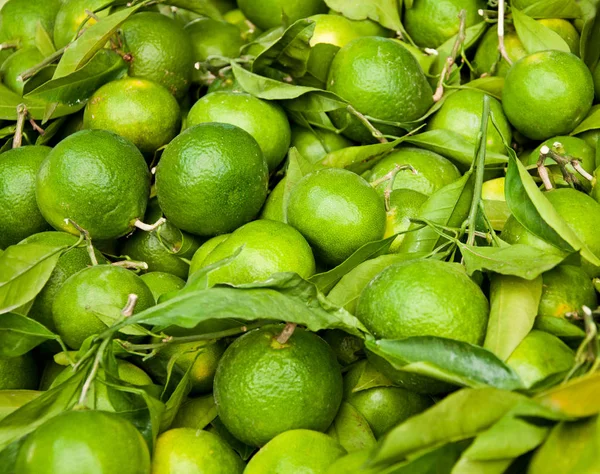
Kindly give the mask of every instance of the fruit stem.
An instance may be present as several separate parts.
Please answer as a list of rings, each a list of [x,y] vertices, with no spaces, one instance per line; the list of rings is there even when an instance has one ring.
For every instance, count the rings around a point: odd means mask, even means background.
[[[377,139],[381,143],[387,143],[388,141],[378,129],[374,127],[368,119],[361,113],[352,106],[353,105],[348,104],[346,108],[349,113],[355,116],[358,120],[362,122],[365,126],[371,133],[373,137]]]
[[[557,163],[566,182],[572,186],[576,185],[581,186],[581,184],[576,176],[570,172],[567,166],[572,165],[573,169],[587,180],[591,182],[594,178],[582,167],[580,161],[567,155],[563,155],[564,149],[560,142],[555,142],[553,145],[553,149],[545,145],[540,148],[540,155],[537,162],[538,171],[545,185],[544,177],[542,173],[547,173],[544,165],[546,158],[550,158]],[[562,151],[558,153],[555,149]],[[552,188],[546,186],[547,190]]]
[[[86,243],[86,248],[91,261],[93,266],[98,265],[98,261],[95,254],[95,251],[92,244],[92,240],[90,236],[89,232],[80,226],[70,218],[66,218],[65,221],[68,224],[70,224],[78,230],[83,237]]]
[[[26,117],[28,113],[25,104],[19,104],[17,107],[17,121],[15,130],[15,134],[13,138],[12,148],[18,148],[22,145],[22,141],[24,125]]]
[[[293,334],[296,328],[297,324],[295,323],[289,323],[288,321],[282,331],[276,338],[276,340],[278,343],[283,345],[286,344]]]
[[[139,219],[135,221],[134,226],[142,230],[147,232],[151,232],[155,230],[165,223],[166,219],[163,217],[159,218],[154,224],[146,224],[139,220]]]
[[[599,353],[600,349],[597,336],[598,334],[597,327],[594,321],[593,313],[591,309],[584,305],[582,309],[586,335],[584,339],[577,349],[575,356],[575,363],[563,381],[563,384],[567,382],[576,372],[588,362],[592,363],[589,373],[597,370],[600,363]]]
[[[468,233],[467,244],[472,246],[475,242],[476,220],[480,207],[483,180],[484,176],[487,139],[487,131],[490,112],[490,97],[486,94],[483,98],[483,110],[481,120],[481,127],[478,135],[479,147],[477,154],[474,160],[474,165],[476,166],[475,175],[474,193],[468,218]]]
[[[146,262],[138,261],[127,260],[123,260],[121,261],[115,262],[110,265],[114,266],[121,267],[123,268],[137,270],[148,270],[148,265]]]
[[[462,9],[459,14],[458,17],[460,21],[459,26],[459,30],[457,34],[456,39],[450,54],[446,59],[439,80],[436,90],[433,96],[433,101],[438,102],[442,98],[444,91],[444,82],[448,80],[460,48],[466,39],[465,31],[466,27],[466,10]]]
[[[9,41],[1,43],[0,44],[0,51],[10,49],[14,49],[18,48],[20,44],[19,40],[12,40],[14,41]]]
[[[23,82],[30,78],[46,66],[53,63],[62,57],[68,45],[53,53],[47,57],[38,64],[28,69],[21,73],[19,77]]]
[[[513,64],[507,53],[504,40],[505,36],[504,26],[505,20],[505,0],[499,0],[498,5],[498,23],[497,27],[498,37],[498,49],[501,55],[508,64],[511,65]]]
[[[406,169],[410,169],[415,176],[418,172],[411,164],[405,165],[400,165],[396,164],[393,169],[385,175],[369,184],[373,187],[376,187],[386,182],[388,183],[384,192],[385,206],[387,212],[390,208],[390,196],[393,190],[393,185],[396,177],[399,171]]]

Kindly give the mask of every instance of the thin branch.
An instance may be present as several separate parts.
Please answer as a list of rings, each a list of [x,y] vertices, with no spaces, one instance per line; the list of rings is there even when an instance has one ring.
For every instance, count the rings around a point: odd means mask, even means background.
[[[459,26],[459,30],[454,44],[450,54],[445,61],[436,90],[433,96],[433,101],[438,102],[442,98],[444,91],[444,82],[449,79],[452,67],[455,63],[455,60],[458,55],[459,50],[466,39],[465,28],[466,30],[466,10],[462,9],[459,14],[458,17],[460,21]]]
[[[23,131],[26,118],[28,113],[25,104],[19,104],[17,107],[17,120],[15,132],[13,139],[12,148],[19,148],[22,144]]]
[[[498,23],[497,27],[498,37],[498,48],[501,55],[508,64],[513,65],[512,61],[509,57],[505,47],[505,31],[504,27],[505,25],[505,0],[499,0],[498,7]]]
[[[373,137],[377,139],[381,143],[387,143],[388,141],[378,129],[374,127],[368,119],[351,105],[348,105],[346,108],[349,113],[355,116],[358,120],[362,122],[365,126],[371,133]]]

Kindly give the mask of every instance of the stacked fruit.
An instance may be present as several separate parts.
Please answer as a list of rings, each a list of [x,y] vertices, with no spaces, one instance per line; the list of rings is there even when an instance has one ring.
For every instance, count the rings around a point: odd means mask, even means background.
[[[600,4],[595,0],[393,0],[137,0],[0,0],[0,383],[0,473],[206,474],[483,473],[594,473],[600,470],[598,291],[600,287],[600,186],[595,182],[600,164]]]

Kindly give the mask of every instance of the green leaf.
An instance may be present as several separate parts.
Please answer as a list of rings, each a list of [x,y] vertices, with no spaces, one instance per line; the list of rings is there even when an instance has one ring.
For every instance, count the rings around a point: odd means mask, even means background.
[[[347,147],[330,152],[320,161],[320,164],[326,167],[340,168],[344,168],[359,174],[369,169],[376,164],[379,159],[392,150],[404,140],[404,138],[400,138],[390,142],[368,145]]]
[[[362,365],[360,374],[354,386],[350,387],[345,386],[345,390],[348,389],[351,393],[355,393],[373,388],[393,386],[393,383],[385,376],[380,372],[374,368],[372,364],[364,363]]]
[[[211,394],[205,396],[189,399],[183,403],[177,412],[172,424],[170,428],[191,428],[199,430],[203,429],[211,423],[217,417],[217,411],[213,395]]]
[[[377,257],[388,252],[391,245],[397,236],[392,236],[378,241],[370,242],[362,246],[358,249],[343,262],[334,268],[326,272],[316,274],[309,278],[309,281],[316,285],[319,290],[324,293],[328,293],[336,284],[344,276],[364,262],[372,258]]]
[[[529,3],[521,12],[533,18],[563,18],[570,19],[579,18],[581,15],[581,10],[576,1],[577,0],[537,0],[537,1]]]
[[[367,340],[366,345],[367,349],[387,360],[395,369],[427,376],[458,385],[476,388],[489,386],[507,390],[513,390],[523,388],[523,383],[515,372],[495,355],[489,351],[478,346],[461,341],[431,336],[417,336],[399,340]]]
[[[472,171],[468,171],[458,180],[445,186],[432,194],[420,208],[418,219],[423,219],[438,225],[459,228],[468,217],[469,209],[473,196],[474,179]],[[406,234],[400,246],[400,253],[430,252],[447,241],[429,226],[413,223],[410,227],[413,231]]]
[[[47,145],[62,129],[62,127],[68,118],[66,116],[52,121],[49,125],[45,127],[43,135],[39,135],[36,140],[35,145],[40,146]]]
[[[108,327],[113,326],[122,316],[122,308],[111,305],[96,305],[88,307],[92,313],[103,323]],[[138,325],[123,326],[119,331],[120,333],[135,336],[148,336],[148,330]]]
[[[67,76],[82,67],[97,54],[96,53],[104,47],[111,36],[115,34],[122,23],[126,21],[133,13],[146,6],[147,2],[141,2],[136,5],[116,12],[99,20],[99,21],[86,28],[82,35],[69,45],[66,50],[57,66],[53,79],[56,79]]]
[[[547,332],[563,339],[581,339],[585,337],[585,331],[578,326],[564,319],[552,316],[539,316],[535,319],[534,328]]]
[[[222,16],[217,6],[218,1],[210,0],[169,0],[164,2],[165,3],[172,6],[181,8],[195,13],[200,15],[204,15],[216,19],[221,19]]]
[[[244,321],[270,320],[291,322],[306,326],[309,330],[314,332],[324,329],[340,329],[360,337],[367,331],[357,318],[331,303],[319,292],[315,286],[293,273],[280,273],[263,282],[234,286],[218,285],[209,289],[192,291],[182,291],[168,300],[135,315],[128,320],[127,324],[141,323],[162,326],[176,325],[180,327],[191,328],[203,321],[229,319]]]
[[[561,217],[541,191],[525,167],[517,157],[513,149],[507,148],[509,155],[509,163],[505,183],[505,194],[508,207],[516,220],[530,232],[564,252],[571,253],[579,251],[584,258],[594,265],[600,265],[600,261],[580,239]]]
[[[375,437],[367,421],[361,413],[353,406],[346,402],[342,402],[339,410],[331,426],[327,431],[327,434],[339,442],[340,445],[349,453],[373,447],[376,443]]]
[[[51,102],[57,102],[69,105],[76,105],[87,100],[98,88],[108,82],[120,78],[126,71],[129,65],[116,53],[109,50],[102,50],[97,52],[91,60],[81,68],[76,71],[57,79],[52,79],[29,93],[24,97]]]
[[[580,47],[580,57],[592,71],[596,65],[600,55],[600,49],[597,47],[600,42],[600,17],[599,10],[600,6],[596,0],[581,0],[580,5],[582,12],[582,18],[584,22],[581,32]]]
[[[26,353],[43,342],[49,340],[54,340],[59,337],[51,332],[43,325],[36,321],[25,316],[13,313],[8,313],[0,316],[0,358],[8,358],[20,356]]]
[[[462,254],[468,274],[471,275],[477,271],[487,271],[507,275],[513,275],[528,280],[532,280],[561,263],[568,256],[558,251],[543,250],[523,244],[517,244],[504,247],[480,247],[457,242]]]
[[[287,209],[290,195],[292,190],[301,178],[313,171],[318,167],[313,165],[301,155],[295,147],[289,149],[288,158],[288,163],[285,177],[283,197],[282,196],[283,216],[286,223],[287,221]]]
[[[439,76],[443,69],[448,57],[452,54],[454,46],[456,42],[457,35],[454,35],[437,48],[438,53],[430,69],[429,73],[434,76]],[[465,33],[465,39],[463,43],[463,49],[466,50],[473,46],[483,35],[487,29],[487,25],[486,22],[480,22],[472,26],[466,28]],[[459,26],[459,19],[456,17],[456,25]],[[455,71],[458,71],[455,65]],[[460,48],[458,52],[460,55]]]
[[[324,0],[328,7],[340,13],[344,16],[352,20],[361,20],[370,19],[395,32],[399,32],[404,30],[400,20],[398,0],[381,0],[359,1],[335,0]]]
[[[491,275],[490,302],[490,314],[484,348],[494,353],[502,360],[506,360],[531,330],[537,314],[542,292],[542,276],[529,280],[513,276],[497,275]]]
[[[586,131],[600,129],[600,104],[592,106],[591,110],[586,117],[569,135],[577,135]]]
[[[36,120],[46,120],[49,104],[44,101],[26,98],[20,96],[9,89],[5,85],[0,83],[0,120],[5,120],[16,121],[18,117],[17,108],[20,104],[25,104],[30,117]],[[55,118],[71,114],[83,108],[86,104],[82,103],[74,106],[70,106],[60,105],[50,111],[50,118]]]
[[[475,89],[480,90],[500,100],[502,99],[502,92],[504,85],[505,81],[503,77],[495,76],[489,76],[485,77],[480,77],[462,85],[456,87],[462,89]]]
[[[42,55],[45,57],[49,56],[56,52],[56,49],[53,43],[53,40],[48,32],[39,21],[36,26],[35,38],[34,41],[35,45]]]
[[[165,409],[161,418],[160,431],[164,431],[170,428],[180,408],[185,400],[191,389],[190,376],[191,371],[195,364],[190,364],[187,370],[183,376],[179,381],[175,389],[165,404]],[[200,351],[193,362],[195,363],[197,358],[200,355]]]
[[[492,388],[484,389],[464,389],[451,394],[428,410],[412,417],[392,430],[380,440],[371,461],[374,466],[383,466],[402,461],[417,454],[440,447],[448,443],[470,439],[490,428],[516,405],[527,398],[522,395]]]
[[[595,372],[578,378],[573,379],[566,383],[558,386],[536,396],[535,398],[541,405],[559,413],[572,417],[581,418],[595,415],[600,413],[600,397],[597,396],[600,391],[600,372]]]
[[[570,52],[570,48],[563,38],[557,33],[517,9],[513,7],[511,11],[515,28],[518,36],[526,50],[530,54],[541,51],[550,50],[557,50],[566,52]]]
[[[42,289],[48,280],[56,265],[62,253],[69,246],[51,246],[36,244],[22,244],[9,247],[0,256],[0,314],[11,311],[23,305],[33,299]]]
[[[468,445],[468,441],[458,441],[460,442],[446,444],[437,448],[412,457],[408,460],[394,465],[381,472],[383,474],[451,474],[453,467],[458,460],[461,454]],[[373,474],[378,473],[381,471],[373,471]]]

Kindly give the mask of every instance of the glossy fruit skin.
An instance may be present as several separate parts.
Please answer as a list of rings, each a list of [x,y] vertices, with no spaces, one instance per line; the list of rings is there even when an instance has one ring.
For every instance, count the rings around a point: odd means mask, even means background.
[[[55,327],[67,345],[74,349],[78,349],[87,337],[102,332],[108,326],[95,315],[94,310],[101,311],[112,307],[121,309],[125,307],[129,294],[135,294],[139,297],[133,313],[139,312],[154,305],[154,298],[150,290],[140,278],[130,271],[123,268],[110,265],[97,265],[80,271],[69,278],[60,288],[54,300],[52,310]]]
[[[340,169],[322,169],[304,176],[293,189],[290,195],[287,211],[288,223],[301,232],[313,249],[316,257],[326,264],[333,265],[341,263],[360,247],[368,242],[381,239],[385,230],[385,212],[383,200],[373,188],[361,177],[349,171]]]
[[[119,237],[133,230],[135,221],[142,218],[145,212],[150,191],[150,173],[142,155],[132,143],[114,133],[102,130],[82,130],[61,141],[50,153],[39,170],[36,185],[36,198],[43,216],[56,230],[63,230],[78,236],[80,231],[65,221],[67,217],[89,232],[92,238],[104,240]]]
[[[435,152],[415,147],[405,146],[393,151],[378,162],[373,167],[369,176],[369,183],[381,179],[393,170],[396,165],[402,166],[409,165],[416,169],[416,174],[409,169],[400,170],[396,175],[392,186],[392,190],[409,189],[428,196],[436,191],[460,178],[461,174],[452,162]],[[389,180],[375,187],[382,195],[389,185]]]
[[[56,16],[53,36],[55,48],[59,49],[65,46],[74,39],[83,21],[87,19],[86,26],[90,26],[97,21],[93,18],[89,18],[85,10],[93,12],[107,4],[104,0],[63,0]],[[109,8],[95,13],[100,19],[109,13]]]
[[[303,429],[298,429],[281,433],[261,449],[250,461],[244,473],[246,474],[291,473],[324,474],[329,466],[337,459],[346,454],[344,448],[332,438],[322,433]]]
[[[191,81],[193,69],[193,48],[191,40],[179,23],[159,13],[149,12],[141,12],[133,15],[121,26],[127,50],[133,57],[129,70],[129,75],[154,81],[162,85],[178,99],[183,98],[188,91]]]
[[[326,13],[327,7],[323,0],[238,0],[238,7],[250,21],[260,28],[265,30],[282,25],[284,22],[291,24],[299,19],[304,18],[320,13]]]
[[[302,127],[294,125],[291,130],[292,131],[291,146],[295,147],[301,155],[312,163],[316,163],[322,160],[328,153],[342,149],[353,145],[353,142],[342,135],[323,129],[316,128],[312,130]]]
[[[320,431],[326,430],[334,419],[342,399],[342,377],[335,355],[327,343],[313,333],[297,328],[286,344],[280,344],[276,339],[284,325],[272,325],[251,331],[237,339],[228,347],[218,366],[214,384],[214,394],[220,419],[234,436],[248,444],[261,447],[278,434],[288,430],[304,428]]]
[[[275,170],[287,154],[290,145],[291,135],[290,126],[286,115],[282,107],[276,103],[265,101],[245,93],[221,91],[208,94],[197,101],[189,112],[187,123],[190,127],[201,123],[212,122],[228,123],[241,128],[250,134],[258,143],[265,157],[270,171]]]
[[[216,20],[209,18],[200,18],[189,23],[185,27],[185,31],[190,35],[193,46],[194,54],[194,61],[204,62],[211,56],[219,56],[233,58],[239,57],[240,49],[244,43],[242,39],[240,29],[236,26],[227,22]]]
[[[158,201],[167,219],[179,228],[196,235],[207,236],[230,232],[254,218],[258,213],[266,198],[268,181],[268,167],[262,151],[254,138],[239,127],[221,123],[205,123],[187,129],[173,140],[165,150],[156,171],[156,184]]]
[[[180,122],[180,107],[174,97],[163,87],[158,84],[148,80],[137,78],[126,78],[108,83],[97,90],[88,102],[85,109],[84,116],[83,128],[109,130],[131,141],[142,153],[152,153],[172,140],[179,130]]]
[[[566,135],[580,123],[591,108],[594,96],[594,88],[591,73],[585,64],[573,54],[559,51],[543,51],[526,56],[515,63],[506,75],[502,101],[505,114],[512,125],[526,137],[536,140],[543,140],[558,135]]]
[[[55,16],[61,4],[61,0],[8,0],[3,6],[0,12],[0,23],[2,30],[4,40],[19,40],[22,47],[35,46],[35,41],[37,26],[38,22],[51,36],[54,28]]]
[[[397,264],[387,268],[377,275],[362,292],[357,307],[357,316],[377,338],[399,339],[414,336],[435,336],[453,339],[479,345],[483,343],[488,320],[489,304],[481,289],[470,279],[461,267],[453,263],[420,259]]]
[[[568,265],[560,265],[542,275],[543,281],[543,286],[542,295],[538,309],[538,315],[543,316],[564,317],[566,313],[581,311],[583,305],[587,306],[591,308],[597,306],[597,298],[593,283],[589,277],[582,268]]]
[[[181,279],[181,278],[170,273],[154,271],[156,272],[149,272],[142,275],[140,277],[148,287],[152,293],[157,303],[159,298],[163,294],[179,290],[185,286],[185,280]]]
[[[403,23],[409,35],[418,46],[423,47],[436,48],[458,33],[460,22],[458,16],[462,9],[466,9],[466,27],[472,26],[484,20],[477,14],[478,10],[487,8],[484,0],[421,0],[414,3],[413,8],[407,8],[404,13]]]
[[[240,284],[266,280],[276,273],[294,272],[306,279],[313,275],[315,271],[315,261],[309,244],[298,230],[285,223],[268,220],[257,220],[244,225],[236,230],[225,240],[216,247],[203,261],[202,267],[210,265],[232,256],[241,248],[241,252],[229,263],[210,273],[209,284],[223,283]]]
[[[129,422],[113,413],[98,411],[67,411],[47,421],[28,437],[18,453],[15,474],[80,474],[86,472],[101,474],[147,474],[150,470],[150,455],[145,441],[135,427]]]
[[[397,41],[391,39],[378,37],[361,37],[350,42],[337,53],[331,65],[327,81],[327,89],[345,99],[360,113],[377,119],[396,122],[408,122],[418,119],[433,105],[432,90],[419,64],[412,54]],[[334,124],[339,128],[345,128],[344,135],[354,140],[368,142],[374,140],[370,132],[354,117],[344,110],[330,112]],[[400,133],[398,127],[379,126],[382,132]]]
[[[563,342],[557,337],[546,332],[533,329],[523,340],[506,361],[507,365],[511,367],[520,377],[526,387],[531,387],[536,383],[553,374],[568,371],[573,365],[575,360],[573,351]]]
[[[502,58],[498,50],[498,36],[496,28],[491,28],[485,33],[478,46],[474,56],[473,65],[475,69],[475,73],[479,76],[486,74],[501,77],[505,77],[511,66]],[[528,55],[514,28],[505,24],[505,34],[504,41],[506,52],[513,64],[523,57]]]
[[[0,390],[28,390],[37,389],[39,382],[39,376],[37,364],[31,353],[27,353],[21,356],[9,358],[0,358]]]
[[[216,236],[209,239],[202,244],[194,254],[190,265],[189,274],[190,276],[194,273],[203,268],[204,261],[208,256],[219,244],[227,239],[231,234],[221,234]]]
[[[49,229],[50,225],[44,218],[35,199],[35,187],[36,177],[41,165],[51,150],[48,146],[26,146],[10,150],[0,155],[0,248],[3,249],[33,234]]]
[[[447,97],[443,105],[434,115],[428,123],[427,130],[445,129],[455,132],[462,136],[466,141],[475,145],[477,135],[481,126],[481,116],[485,92],[473,89],[466,89],[458,91]],[[512,140],[512,133],[510,125],[503,111],[501,102],[490,96],[490,111],[496,123],[500,129],[500,134],[490,120],[488,122],[488,129],[486,143],[487,151],[506,154],[504,141],[510,145]]]
[[[27,47],[18,50],[11,54],[2,64],[0,71],[3,83],[14,92],[20,95],[23,94],[24,83],[20,76],[26,70],[40,63],[44,58],[37,48],[31,47]],[[52,78],[52,73],[49,71],[42,71],[28,82],[28,86],[31,90]]]
[[[152,474],[242,474],[245,466],[240,458],[229,445],[215,434],[205,431],[188,428],[176,428],[162,433],[157,440],[152,463]]]

